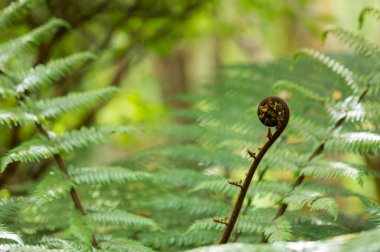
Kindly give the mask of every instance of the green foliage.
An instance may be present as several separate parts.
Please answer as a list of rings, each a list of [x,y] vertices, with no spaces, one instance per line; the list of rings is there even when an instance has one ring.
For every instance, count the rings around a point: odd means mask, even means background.
[[[300,49],[292,59],[282,59],[262,64],[235,65],[224,68],[216,84],[208,86],[203,94],[194,94],[183,99],[193,105],[175,113],[187,119],[187,123],[162,130],[169,139],[168,144],[139,153],[118,164],[84,164],[80,156],[88,154],[82,149],[107,142],[112,134],[133,134],[137,132],[132,126],[79,126],[74,130],[67,124],[55,131],[59,118],[98,107],[117,94],[117,87],[78,92],[70,89],[65,96],[50,97],[56,90],[49,89],[95,57],[91,53],[83,52],[24,69],[14,68],[13,62],[32,53],[36,47],[67,26],[66,21],[52,18],[49,22],[20,37],[0,45],[0,96],[6,105],[0,112],[0,123],[13,129],[26,129],[20,144],[10,148],[1,157],[0,171],[4,172],[19,163],[21,168],[28,171],[43,170],[43,176],[18,187],[23,197],[10,196],[0,200],[0,231],[1,251],[89,251],[98,246],[104,251],[175,251],[216,243],[224,226],[212,220],[225,221],[240,188],[226,182],[230,179],[237,182],[242,180],[251,161],[245,150],[257,148],[264,142],[267,129],[255,118],[257,105],[263,98],[277,92],[289,101],[291,109],[290,122],[285,134],[268,153],[260,166],[248,192],[231,241],[238,243],[217,247],[222,251],[294,251],[294,247],[307,250],[353,251],[369,244],[371,252],[379,250],[378,237],[379,207],[373,200],[346,187],[343,182],[348,178],[361,185],[374,173],[346,156],[353,153],[362,155],[379,154],[380,144],[378,128],[379,113],[373,109],[379,107],[379,77],[376,63],[379,50],[377,46],[348,31],[338,28],[332,29],[324,34],[333,34],[355,49],[356,55],[328,55],[309,49]],[[6,28],[19,18],[18,12],[33,1],[20,1],[12,4],[0,16],[0,27]],[[337,198],[350,197],[360,200],[366,212],[348,216],[343,206]],[[287,204],[285,214],[279,218],[274,218],[281,204]],[[365,9],[360,18],[362,24],[367,14],[377,14],[377,10]],[[331,238],[338,235],[347,235],[341,243],[334,240],[314,241]],[[350,235],[353,231],[375,228],[360,235]],[[295,179],[306,177],[300,185],[294,185]],[[102,160],[108,153],[97,154],[96,160]],[[257,245],[265,237],[270,244]],[[212,247],[195,251],[212,251]],[[137,26],[137,22],[127,26]]]
[[[49,129],[59,118],[73,112],[84,111],[97,107],[113,97],[119,89],[113,87],[81,92],[77,92],[52,98],[44,98],[49,92],[44,91],[93,58],[93,54],[86,52],[74,54],[70,56],[53,60],[48,63],[22,69],[14,68],[13,62],[19,62],[24,57],[33,52],[34,48],[47,40],[63,27],[67,26],[67,22],[57,19],[52,19],[45,24],[18,38],[12,39],[0,46],[1,96],[7,106],[0,111],[0,124],[5,125],[15,130],[21,127],[30,132],[21,143],[8,150],[1,158],[0,172],[17,167],[14,163],[26,163],[21,168],[33,171],[33,167],[46,170],[42,179],[24,186],[34,193],[21,198],[14,196],[1,201],[0,220],[8,228],[0,228],[1,251],[88,251],[102,243],[104,249],[119,251],[130,246],[136,251],[145,251],[149,249],[133,239],[120,238],[120,232],[127,229],[130,234],[139,230],[159,230],[158,224],[150,218],[131,213],[120,200],[113,199],[114,188],[110,194],[106,191],[100,195],[98,191],[104,186],[123,186],[127,183],[132,188],[134,183],[141,183],[150,180],[150,174],[140,171],[129,170],[123,167],[102,165],[68,169],[65,158],[78,152],[82,148],[108,141],[112,133],[130,134],[137,132],[130,126],[105,126],[83,127],[56,132]],[[0,27],[6,27],[19,17],[19,11],[32,1],[20,1],[12,4],[0,16]],[[16,234],[7,229],[18,230]],[[114,237],[117,242],[109,243]],[[52,168],[51,160],[57,168]]]
[[[194,103],[193,107],[176,112],[178,116],[190,120],[184,125],[175,126],[163,131],[178,144],[169,143],[141,156],[141,162],[150,167],[158,161],[165,168],[158,168],[154,180],[162,193],[158,200],[156,195],[142,207],[162,211],[178,219],[165,219],[165,214],[157,215],[156,220],[169,230],[174,227],[178,230],[143,239],[146,243],[158,249],[165,250],[168,246],[191,247],[217,242],[225,225],[213,221],[213,217],[220,216],[217,220],[224,222],[239,191],[239,187],[228,184],[227,180],[242,181],[250,163],[246,150],[262,145],[265,140],[266,130],[255,118],[257,104],[265,97],[274,95],[272,91],[277,92],[289,101],[291,113],[290,121],[284,135],[263,160],[249,189],[231,241],[236,242],[259,243],[264,235],[269,242],[293,240],[320,240],[374,227],[365,212],[353,217],[347,217],[343,206],[337,199],[341,197],[350,197],[359,199],[365,209],[375,204],[372,199],[345,187],[343,181],[349,179],[361,186],[374,174],[362,165],[349,159],[353,153],[362,155],[377,154],[379,149],[377,114],[379,82],[376,75],[378,47],[359,36],[340,28],[336,28],[324,33],[336,36],[353,48],[358,53],[354,55],[327,55],[311,49],[300,49],[291,60],[283,59],[264,64],[235,65],[224,68],[216,84],[207,87],[203,94],[186,96],[185,101]],[[245,245],[240,246],[241,251],[287,251],[287,245]],[[281,204],[287,204],[285,215],[273,220]],[[294,185],[296,177],[305,176],[301,185]],[[311,246],[323,246],[324,242],[318,243],[310,242]],[[238,247],[231,245],[231,250],[225,251],[239,251]],[[299,242],[292,245],[304,246]]]

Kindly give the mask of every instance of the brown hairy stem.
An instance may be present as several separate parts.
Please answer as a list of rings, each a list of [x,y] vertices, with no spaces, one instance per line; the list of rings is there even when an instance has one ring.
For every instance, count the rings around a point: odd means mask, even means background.
[[[254,160],[250,167],[242,184],[237,188],[240,188],[240,192],[236,201],[228,222],[223,223],[226,227],[218,244],[224,244],[228,242],[230,238],[244,202],[245,197],[249,188],[251,181],[256,170],[261,161],[265,154],[271,146],[278,138],[284,130],[289,120],[290,115],[288,106],[285,101],[278,97],[268,97],[261,102],[258,108],[258,116],[261,122],[265,125],[269,127],[276,127],[276,132],[272,135],[270,128],[268,128],[267,140],[263,146],[259,147],[259,152],[258,154],[248,151],[249,154]],[[220,223],[218,218],[214,218],[214,221]]]
[[[326,141],[324,141],[315,149],[313,153],[309,156],[308,161],[311,161],[315,158],[322,154],[324,150],[324,148]],[[276,213],[273,219],[274,220],[275,220],[284,215],[288,206],[286,203],[282,203],[279,209]],[[336,121],[330,132],[334,131],[345,123],[346,121],[347,116],[346,115]],[[301,174],[296,180],[293,184],[291,191],[292,191],[302,184],[305,178],[305,175]],[[360,103],[363,98],[365,97],[368,92],[368,88],[366,88],[361,94],[358,99],[356,103]],[[263,238],[262,242],[266,243],[268,239],[264,238]]]

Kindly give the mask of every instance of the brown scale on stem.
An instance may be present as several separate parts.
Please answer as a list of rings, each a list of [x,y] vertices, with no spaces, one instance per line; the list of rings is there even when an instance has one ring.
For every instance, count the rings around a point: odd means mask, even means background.
[[[231,214],[228,221],[222,221],[218,218],[213,219],[215,222],[224,224],[226,227],[218,244],[224,244],[228,242],[230,238],[244,202],[245,197],[249,188],[253,176],[260,162],[267,151],[271,146],[274,143],[284,130],[289,120],[290,113],[289,112],[289,108],[285,101],[278,97],[268,97],[261,102],[258,107],[258,117],[263,124],[269,127],[276,127],[276,130],[273,135],[268,127],[267,140],[264,145],[260,146],[258,154],[248,150],[248,154],[253,158],[253,162],[249,168],[243,183],[239,184],[240,191]],[[229,183],[235,186],[238,183]]]

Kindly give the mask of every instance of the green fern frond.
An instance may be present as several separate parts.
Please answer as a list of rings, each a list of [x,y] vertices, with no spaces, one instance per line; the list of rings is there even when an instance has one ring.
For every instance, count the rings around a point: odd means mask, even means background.
[[[158,149],[154,152],[165,155],[173,159],[181,159],[195,162],[203,166],[215,165],[219,165],[226,168],[231,170],[236,169],[240,167],[245,164],[245,159],[241,156],[232,153],[226,149],[213,149],[207,148],[193,144],[184,145],[180,145],[172,144]]]
[[[79,244],[72,241],[65,240],[53,237],[44,237],[40,240],[40,244],[49,248],[50,249],[57,249],[65,251],[73,251],[83,252],[87,250],[82,246],[79,245]]]
[[[317,102],[324,103],[326,99],[326,98],[322,96],[315,91],[300,85],[296,83],[284,80],[283,80],[276,82],[272,87],[274,91],[286,90],[289,91],[294,92]]]
[[[119,210],[114,210],[114,211],[90,213],[89,216],[92,221],[96,223],[105,224],[111,224],[126,228],[132,227],[141,229],[142,228],[148,228],[152,230],[158,230],[159,226],[152,219],[127,212]]]
[[[59,153],[64,152],[69,153],[78,148],[88,147],[91,145],[101,143],[107,141],[110,134],[119,133],[129,133],[134,131],[134,129],[129,127],[103,126],[105,127],[91,127],[89,128],[83,127],[79,130],[73,130],[63,134],[62,136],[57,136],[53,138],[55,148]]]
[[[75,182],[75,183],[80,184],[100,184],[107,185],[115,183],[133,182],[138,181],[150,179],[152,177],[149,173],[132,171],[123,167],[115,166],[109,166],[101,167],[95,166],[97,167],[70,168],[70,174]]]
[[[204,215],[211,216],[220,215],[226,213],[230,209],[230,205],[223,202],[217,201],[211,201],[207,198],[196,197],[189,195],[177,195],[179,196],[171,195],[161,197],[148,203],[153,205],[154,208],[160,211],[171,210],[176,210],[184,212],[193,215]]]
[[[0,86],[0,98],[4,98],[3,99],[11,97],[15,97],[16,95],[15,91],[11,88],[3,86]]]
[[[357,81],[355,80],[354,75],[351,71],[340,63],[336,61],[330,57],[317,51],[310,49],[304,48],[299,50],[295,55],[294,53],[294,60],[296,60],[301,56],[305,56],[310,58],[318,62],[324,67],[328,69],[333,73],[339,76],[343,79],[347,86],[351,88],[351,89],[356,92],[361,89],[358,85]]]
[[[278,241],[286,241],[291,239],[292,237],[292,227],[289,221],[287,220],[283,217],[281,217],[272,222],[270,225],[266,226],[263,232],[263,233],[267,240],[271,243]]]
[[[180,231],[175,230],[175,231],[170,230],[170,231],[163,233],[153,233],[143,237],[142,240],[144,243],[155,248],[169,248],[174,246],[179,247],[187,247],[193,245],[197,245],[195,246],[210,244],[214,243],[220,237],[220,233],[218,232],[206,230],[199,230],[191,231],[184,233]]]
[[[356,52],[365,56],[370,57],[379,56],[380,50],[380,48],[375,44],[368,41],[361,36],[353,33],[345,29],[337,27],[338,28],[334,28],[326,30],[323,34],[323,40],[326,40],[327,37],[330,33],[336,35],[343,42],[347,45],[354,49]]]
[[[34,194],[36,201],[36,203],[41,205],[61,197],[67,196],[70,190],[73,186],[73,182],[69,179],[65,178],[61,172],[50,172],[38,185],[35,190]]]
[[[256,183],[252,183],[252,185],[248,191],[248,194],[254,195],[261,194],[275,193],[279,194],[283,194],[289,191],[291,187],[290,182],[286,181],[261,181]],[[229,196],[235,196],[238,191],[236,187],[231,185],[225,180],[219,180],[206,181],[202,182],[191,191],[199,191],[203,190],[215,192],[222,193]]]
[[[265,218],[261,215],[256,214],[256,215],[245,216],[240,216],[237,222],[234,230],[238,232],[247,233],[259,233],[264,232],[265,236],[272,237],[268,239],[271,241],[280,241],[287,240],[291,238],[291,232],[292,232],[290,223],[284,218],[280,218],[274,221],[271,221],[271,218]],[[196,220],[189,228],[188,232],[191,232],[201,230],[210,230],[221,231],[224,229],[224,225],[215,222],[210,219]]]
[[[319,125],[310,120],[308,120],[302,117],[297,116],[293,116],[291,120],[291,124],[290,126],[294,131],[297,136],[305,137],[306,139],[310,138],[314,139],[318,143],[324,140],[324,139],[328,134],[328,129],[324,126]]]
[[[337,121],[344,117],[349,121],[354,122],[363,122],[365,118],[366,114],[365,107],[364,109],[363,104],[358,102],[359,97],[357,96],[350,96],[348,97],[342,101],[335,104],[326,104],[326,107],[328,112],[334,121]]]
[[[25,112],[17,108],[11,108],[13,109],[1,110],[0,111],[0,124],[3,125],[7,125],[8,127],[19,126],[23,126],[27,124],[33,123],[37,123],[39,121],[37,116],[36,115],[31,113]]]
[[[25,245],[24,244],[20,236],[14,233],[10,232],[7,231],[0,227],[0,240],[2,239],[9,240],[13,241],[21,245]]]
[[[95,104],[110,98],[119,90],[115,88],[105,88],[102,89],[91,91],[76,93],[72,93],[66,96],[45,100],[40,100],[34,105],[34,109],[38,112],[35,114],[37,114],[44,118],[56,118],[64,113],[71,112],[79,110],[83,108],[90,108]]]
[[[29,33],[25,35],[0,45],[0,69],[3,70],[5,65],[13,58],[19,56],[25,55],[47,38],[55,32],[62,27],[66,27],[68,26],[66,22],[62,20],[58,19],[51,19],[50,21],[43,25],[35,29]]]
[[[70,216],[70,228],[73,236],[77,238],[84,243],[84,247],[85,245],[88,249],[92,247],[91,246],[93,230],[92,224],[90,218],[87,216],[82,216],[78,211],[72,210]]]
[[[302,170],[302,174],[315,178],[334,179],[339,179],[345,177],[347,177],[357,181],[361,185],[363,182],[362,178],[364,174],[364,171],[356,167],[354,167],[346,163],[326,160],[317,160],[312,162],[304,168]]]
[[[374,224],[378,229],[380,226],[380,206],[378,205],[372,205],[374,206],[370,206],[367,210],[368,213],[370,214],[372,223],[374,223]]]
[[[355,132],[351,133],[346,133],[338,134],[329,139],[326,145],[326,149],[330,151],[336,151],[340,152],[342,151],[346,152],[363,153],[368,153],[375,154],[380,153],[380,135],[375,133],[367,132]]]
[[[0,251],[9,252],[62,252],[62,250],[50,249],[44,246],[40,245],[24,245],[6,244],[0,244]]]
[[[40,139],[34,139],[29,141],[25,142],[19,146],[9,151],[2,157],[0,165],[0,172],[3,172],[7,165],[13,162],[37,162],[50,157],[55,153],[55,149],[48,144],[46,140]]]
[[[380,10],[376,9],[372,7],[367,7],[363,9],[360,14],[359,17],[358,22],[359,20],[359,28],[362,28],[363,25],[365,20],[366,16],[371,15],[375,17],[375,19],[379,20],[380,18]]]
[[[23,207],[31,202],[31,198],[21,197],[10,197],[12,198],[2,199],[0,201],[0,223],[4,223],[7,218],[12,218],[12,217],[17,211],[19,209]]]
[[[190,188],[193,188],[198,185],[200,181],[212,180],[213,176],[209,176],[193,169],[185,168],[182,169],[180,168],[176,169],[162,169],[154,173],[154,176],[151,178],[158,183],[167,183],[172,184],[178,186],[182,186]],[[216,179],[218,178],[217,176]]]
[[[126,251],[131,252],[153,252],[154,250],[150,248],[145,246],[138,242],[133,240],[123,238],[111,237],[107,238],[109,239],[104,239],[104,237],[101,243],[101,247],[107,251],[117,251],[122,252]]]
[[[93,54],[86,52],[82,53],[78,53],[64,58],[54,60],[50,62],[46,65],[39,65],[31,69],[27,72],[23,73],[19,73],[13,77],[16,85],[15,89],[18,94],[22,94],[26,91],[34,91],[53,84],[55,82],[65,76],[72,71],[75,67],[84,63],[94,58]]]
[[[23,11],[35,0],[18,0],[20,1],[15,1],[11,3],[4,9],[0,12],[0,30],[2,30],[10,25],[26,12]]]
[[[323,210],[330,214],[336,220],[338,213],[338,206],[335,200],[331,198],[327,197],[319,192],[315,191],[297,190],[292,192],[289,196],[284,199],[284,202],[289,205],[293,209],[300,209],[305,206],[308,206],[312,210]]]

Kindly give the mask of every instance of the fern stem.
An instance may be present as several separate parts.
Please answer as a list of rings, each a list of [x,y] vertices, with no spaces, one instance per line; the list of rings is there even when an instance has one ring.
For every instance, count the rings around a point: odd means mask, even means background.
[[[326,140],[320,144],[310,156],[308,159],[308,163],[309,162],[323,153],[325,144],[326,144],[327,140]],[[288,206],[286,203],[282,203],[279,209],[273,218],[273,221],[284,215],[286,211]],[[331,133],[332,133],[338,128],[345,123],[347,116],[348,115],[345,115],[334,123],[334,125],[330,132]],[[296,180],[293,184],[291,191],[292,191],[302,184],[305,178],[305,175],[301,174]],[[357,105],[358,104],[364,99],[368,92],[369,88],[368,86],[360,95],[357,101]],[[264,237],[262,241],[262,242],[266,243],[269,241]]]
[[[268,128],[267,140],[263,146],[259,148],[259,152],[256,156],[253,152],[249,151],[248,152],[254,160],[249,169],[245,179],[243,183],[240,187],[240,192],[236,201],[233,209],[220,240],[218,244],[224,244],[228,242],[230,238],[239,215],[252,179],[257,168],[265,154],[271,146],[278,138],[284,130],[289,120],[289,110],[288,106],[285,101],[278,97],[268,97],[261,102],[258,108],[258,116],[262,123],[267,126],[272,127],[276,126],[276,131],[272,136],[270,128]]]
[[[76,190],[73,186],[70,190],[70,195],[74,204],[75,208],[79,211],[82,216],[84,216],[87,214],[80,199]],[[69,176],[68,170],[62,158],[59,154],[55,154],[54,153],[53,158],[55,162],[61,171],[65,176],[67,179],[71,179],[70,174]],[[43,135],[50,141],[51,139],[49,135],[47,130],[39,123],[35,123],[36,127],[41,134]],[[92,237],[92,246],[99,249],[99,245],[94,235]]]

